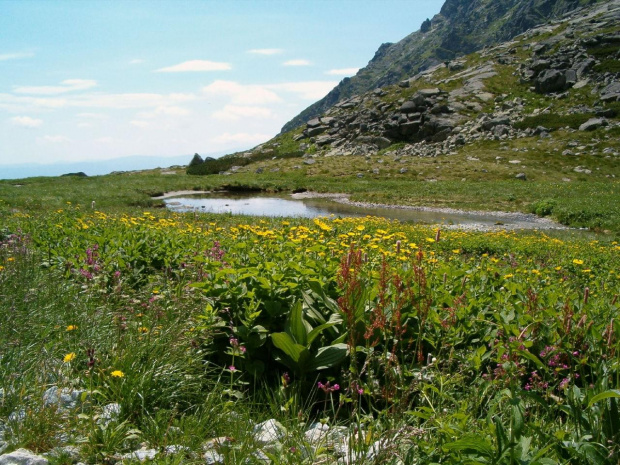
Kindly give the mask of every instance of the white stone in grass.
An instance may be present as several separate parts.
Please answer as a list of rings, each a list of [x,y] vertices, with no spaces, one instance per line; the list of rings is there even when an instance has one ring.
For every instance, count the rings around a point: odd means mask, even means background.
[[[62,410],[70,410],[76,408],[81,403],[83,394],[86,392],[82,390],[74,390],[67,388],[60,389],[56,386],[51,386],[43,395],[43,401],[45,406],[51,406],[55,405]]]
[[[164,448],[164,452],[167,454],[176,454],[184,452],[191,452],[191,450],[185,446],[179,445],[173,444],[175,445],[169,445]]]
[[[253,431],[256,441],[262,444],[268,444],[272,443],[277,442],[285,436],[286,430],[279,422],[274,419],[270,419],[259,424],[255,426]]]
[[[99,423],[106,425],[112,421],[117,419],[120,415],[121,411],[121,406],[117,403],[112,403],[104,406],[101,414],[99,419]]]
[[[317,422],[311,425],[309,429],[305,431],[304,435],[307,441],[312,445],[316,445],[320,443],[325,441],[330,428],[328,425]]]
[[[203,455],[204,460],[205,459],[207,465],[213,465],[217,464],[224,463],[224,456],[219,453],[213,449],[209,449],[211,450],[207,450]]]
[[[158,450],[154,449],[149,449],[144,448],[125,454],[121,456],[123,459],[134,459],[138,460],[142,462],[149,460],[154,460],[158,454]]]
[[[48,460],[44,457],[36,454],[26,449],[19,449],[7,454],[5,454],[0,456],[0,465],[48,465]]]

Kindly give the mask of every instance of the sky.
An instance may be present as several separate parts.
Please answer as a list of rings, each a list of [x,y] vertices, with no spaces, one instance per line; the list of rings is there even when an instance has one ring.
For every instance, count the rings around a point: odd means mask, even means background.
[[[422,21],[438,12],[444,0],[161,0],[0,0],[0,179],[4,165],[88,162],[134,156],[177,157],[181,155],[227,153],[251,148],[274,137],[286,122],[328,93],[343,77],[351,76],[368,63],[381,43],[397,41],[419,28]]]

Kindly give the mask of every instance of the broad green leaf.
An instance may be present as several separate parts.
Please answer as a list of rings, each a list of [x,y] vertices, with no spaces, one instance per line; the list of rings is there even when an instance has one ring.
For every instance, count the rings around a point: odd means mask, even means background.
[[[289,334],[285,333],[275,333],[271,335],[274,346],[281,350],[297,364],[300,360],[302,353],[306,348],[301,345],[296,343]]]
[[[479,436],[471,436],[469,437],[465,437],[461,439],[445,445],[444,447],[449,450],[464,452],[475,452],[485,457],[491,458],[493,455],[493,449],[491,443],[484,438]]]
[[[537,368],[540,369],[544,368],[545,366],[540,359],[528,351],[524,350],[517,350],[516,352],[523,357],[528,359],[536,364]]]
[[[331,346],[323,347],[318,350],[317,354],[310,362],[308,368],[312,370],[320,370],[334,367],[344,360],[347,354],[347,344],[337,344]]]
[[[316,337],[320,335],[324,330],[331,327],[335,325],[337,323],[331,322],[320,325],[311,331],[310,332],[307,337],[307,344],[312,344],[312,343]]]
[[[307,344],[307,336],[312,328],[303,318],[302,305],[301,301],[297,301],[290,310],[286,327],[286,331],[292,336],[296,343],[306,346]]]
[[[595,403],[600,402],[599,401],[611,398],[620,398],[620,390],[609,390],[604,392],[603,392],[596,395],[590,400],[588,404],[588,408],[592,407]]]

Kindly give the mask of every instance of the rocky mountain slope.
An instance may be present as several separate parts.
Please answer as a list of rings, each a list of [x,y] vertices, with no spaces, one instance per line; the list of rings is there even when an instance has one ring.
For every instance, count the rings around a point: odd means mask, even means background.
[[[305,177],[320,175],[370,177],[377,180],[389,177],[423,181],[527,179],[562,181],[620,177],[619,159],[620,147],[620,0],[610,0],[568,13],[564,17],[529,30],[509,41],[460,58],[436,65],[399,82],[345,99],[303,125],[249,151],[193,166],[189,172],[196,174],[251,172],[256,174],[276,172],[296,172]]]
[[[309,107],[283,127],[282,132],[286,132],[325,112],[335,104],[356,95],[362,94],[377,88],[393,84],[438,64],[507,40],[537,25],[561,16],[565,13],[595,2],[598,0],[447,0],[439,13],[429,21],[424,22],[420,30],[411,34],[395,44],[389,43],[382,44],[371,61],[352,78],[346,78],[325,97]]]

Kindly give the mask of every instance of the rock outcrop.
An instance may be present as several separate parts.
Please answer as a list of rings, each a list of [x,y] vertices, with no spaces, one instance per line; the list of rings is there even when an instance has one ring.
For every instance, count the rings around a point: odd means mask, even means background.
[[[353,77],[344,79],[322,99],[309,107],[286,124],[282,129],[283,133],[303,125],[309,120],[327,112],[334,105],[377,88],[395,84],[410,76],[447,61],[452,61],[458,57],[513,38],[538,24],[541,24],[588,4],[595,4],[596,0],[503,0],[447,0],[438,14],[425,24],[424,30],[416,31],[395,44],[387,43],[381,45],[370,62]]]

